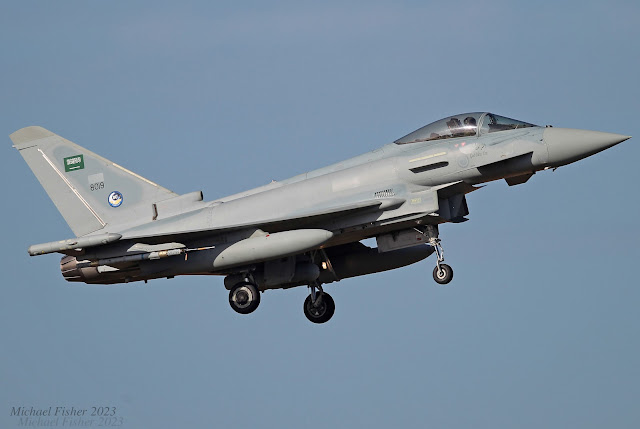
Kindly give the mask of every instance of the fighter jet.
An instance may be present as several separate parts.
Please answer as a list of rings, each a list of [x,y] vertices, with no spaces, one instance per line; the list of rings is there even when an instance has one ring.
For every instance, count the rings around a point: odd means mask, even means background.
[[[34,125],[19,130],[9,136],[73,232],[74,238],[31,246],[27,251],[31,256],[57,252],[64,255],[59,265],[66,281],[106,285],[186,275],[222,275],[231,307],[239,314],[249,314],[258,308],[262,291],[306,285],[311,290],[303,305],[305,315],[312,323],[325,323],[334,315],[335,302],[322,286],[353,277],[399,268],[420,261],[435,253],[434,281],[445,285],[453,279],[453,269],[445,263],[438,226],[444,223],[459,223],[468,220],[467,194],[480,188],[482,183],[503,179],[511,186],[525,183],[538,171],[557,168],[597,153],[631,138],[620,134],[540,126],[482,111],[450,116],[425,126],[376,150],[320,169],[220,199],[205,202],[201,191],[177,194],[43,128]],[[360,241],[375,237],[377,248],[368,247]]]

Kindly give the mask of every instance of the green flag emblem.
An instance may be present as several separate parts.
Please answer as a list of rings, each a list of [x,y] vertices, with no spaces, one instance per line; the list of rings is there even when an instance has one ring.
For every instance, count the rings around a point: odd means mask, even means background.
[[[64,160],[65,172],[66,172],[83,169],[84,167],[84,162],[83,155],[77,155],[73,156],[64,158]]]

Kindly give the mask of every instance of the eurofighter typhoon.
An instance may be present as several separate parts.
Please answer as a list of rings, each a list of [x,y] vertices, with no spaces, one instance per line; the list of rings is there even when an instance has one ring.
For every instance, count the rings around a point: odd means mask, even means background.
[[[468,113],[448,117],[425,126],[372,152],[320,169],[231,196],[207,202],[200,191],[179,195],[43,128],[31,125],[9,136],[73,232],[76,237],[32,246],[27,250],[31,256],[56,252],[64,255],[59,263],[65,280],[93,284],[114,284],[186,275],[223,275],[232,310],[248,315],[259,307],[261,291],[306,285],[311,290],[303,305],[305,316],[313,323],[325,323],[334,315],[335,303],[322,286],[345,279],[398,268],[421,261],[435,252],[434,281],[445,285],[453,279],[453,269],[445,263],[438,228],[439,224],[466,222],[469,212],[465,196],[486,182],[503,179],[511,186],[526,183],[536,172],[569,164],[621,143],[631,137],[612,133],[539,126],[489,113]],[[375,237],[378,248],[367,247],[360,241]]]

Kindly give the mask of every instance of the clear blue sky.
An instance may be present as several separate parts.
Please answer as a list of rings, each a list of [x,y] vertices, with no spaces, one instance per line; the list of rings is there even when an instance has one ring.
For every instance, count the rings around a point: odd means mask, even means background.
[[[640,145],[640,4],[631,1],[511,2],[287,2],[220,2],[4,1],[0,15],[0,135],[6,136],[0,172],[7,197],[3,202],[2,291],[0,302],[0,427],[15,427],[19,420],[9,415],[11,406],[116,406],[127,428],[213,427],[218,428],[392,428],[636,428],[640,426],[640,311],[638,196]],[[336,301],[336,315],[326,326],[311,325],[301,312],[306,288],[264,293],[259,311],[245,317],[231,311],[221,277],[195,277],[104,287],[69,284],[59,275],[59,256],[28,257],[28,245],[67,238],[72,234],[9,140],[9,133],[28,125],[43,126],[181,194],[201,189],[209,200],[314,169],[379,147],[425,124],[454,113],[484,110],[534,123],[613,132],[636,136],[620,146],[573,165],[537,175],[524,185],[511,188],[499,181],[469,196],[470,222],[441,227],[447,259],[456,271],[453,283],[439,288],[431,278],[433,259],[401,270],[343,281],[326,287]]]

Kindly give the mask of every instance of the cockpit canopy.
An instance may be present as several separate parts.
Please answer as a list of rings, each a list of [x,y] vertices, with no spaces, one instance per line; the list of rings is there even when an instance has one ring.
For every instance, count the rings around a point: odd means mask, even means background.
[[[450,116],[425,126],[395,141],[396,144],[405,144],[435,140],[462,137],[476,136],[501,131],[530,127],[535,127],[536,125],[485,112],[476,112]]]

